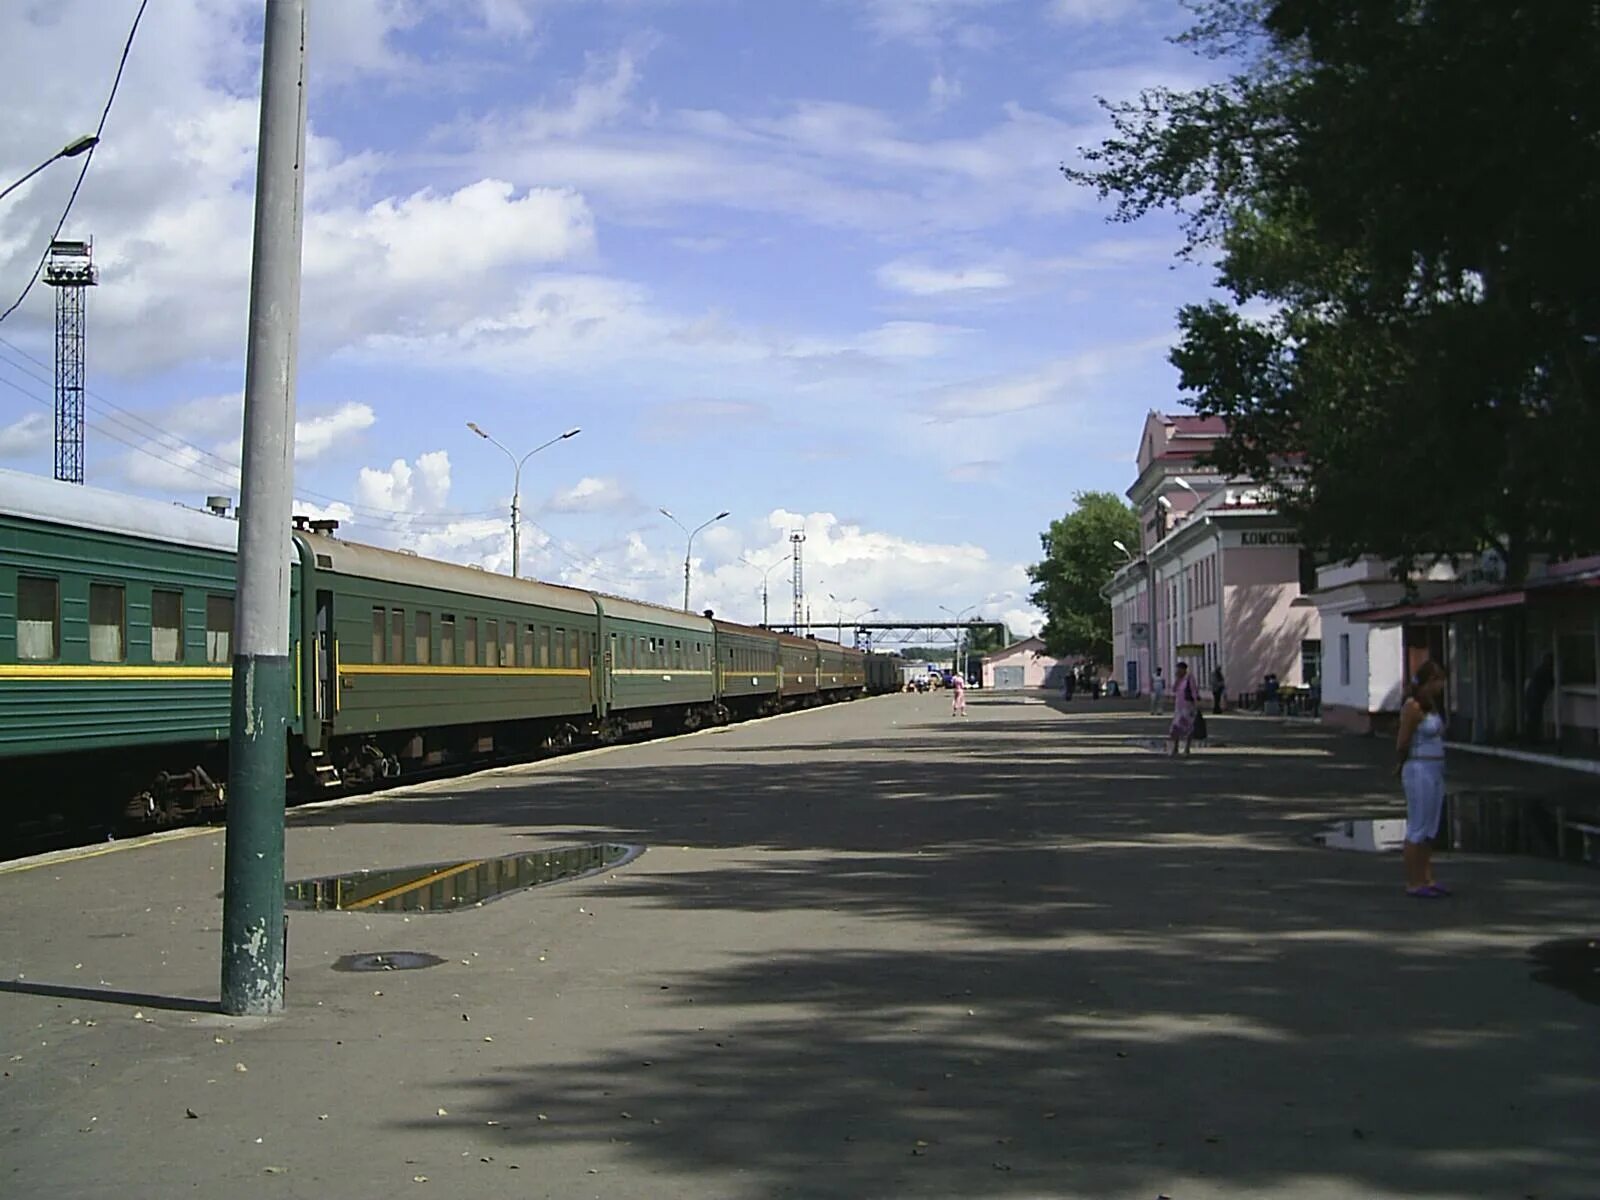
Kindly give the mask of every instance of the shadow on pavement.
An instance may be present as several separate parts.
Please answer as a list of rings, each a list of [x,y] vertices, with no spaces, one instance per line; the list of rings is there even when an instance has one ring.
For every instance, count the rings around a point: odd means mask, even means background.
[[[768,856],[694,871],[619,876],[606,894],[681,910],[794,911],[892,922],[889,945],[745,956],[717,969],[640,982],[636,1004],[660,1008],[663,1028],[557,1072],[540,1063],[466,1084],[515,1141],[592,1143],[673,1171],[741,1167],[754,1195],[955,1196],[1263,1195],[1575,1197],[1592,1193],[1600,1093],[1593,1067],[1593,1014],[1574,998],[1531,979],[1530,948],[1591,923],[1600,888],[1590,874],[1553,864],[1446,859],[1460,894],[1445,904],[1406,900],[1396,861],[1305,848],[1304,835],[1332,819],[1395,808],[1391,781],[1361,761],[1333,760],[1329,734],[1261,727],[1226,757],[1179,762],[1121,747],[1149,718],[1030,720],[996,712],[967,726],[906,726],[897,739],[720,748],[708,739],[684,765],[598,767],[529,779],[524,788],[427,795],[330,814],[330,821],[490,822],[551,836],[760,852]]]

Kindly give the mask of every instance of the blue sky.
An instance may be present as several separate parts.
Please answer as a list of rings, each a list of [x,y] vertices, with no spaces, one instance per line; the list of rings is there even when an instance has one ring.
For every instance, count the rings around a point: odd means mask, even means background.
[[[511,464],[465,428],[473,420],[520,453],[575,425],[584,432],[533,457],[523,473],[523,572],[678,603],[684,535],[656,511],[665,506],[692,526],[726,508],[732,515],[696,540],[694,606],[757,619],[761,570],[788,554],[790,529],[806,528],[806,576],[815,620],[872,607],[898,619],[975,606],[1021,631],[1034,621],[1023,570],[1076,489],[1125,489],[1143,413],[1179,402],[1167,356],[1177,306],[1210,292],[1209,272],[1176,262],[1172,223],[1106,224],[1104,207],[1057,170],[1105,131],[1094,97],[1200,83],[1219,68],[1167,43],[1187,14],[1170,0],[314,0],[297,486],[303,509],[340,516],[346,536],[508,570]],[[66,232],[94,237],[103,280],[89,299],[90,483],[193,503],[236,487],[259,69],[259,4],[242,0],[155,1],[145,17],[112,118]],[[11,180],[94,122],[137,0],[39,0],[0,16],[1,180]],[[0,332],[0,463],[48,474],[51,293],[41,286]],[[59,164],[0,204],[0,291],[20,289],[72,184],[71,164]],[[788,611],[787,565],[771,571],[775,613]]]

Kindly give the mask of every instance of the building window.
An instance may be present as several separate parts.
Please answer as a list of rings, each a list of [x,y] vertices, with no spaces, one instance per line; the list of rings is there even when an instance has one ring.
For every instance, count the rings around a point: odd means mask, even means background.
[[[90,660],[96,662],[121,662],[125,660],[125,594],[122,585],[90,584],[90,632],[89,642]]]
[[[385,662],[386,636],[386,610],[381,607],[373,607],[372,612],[371,655],[371,662],[376,664]]]
[[[56,579],[20,577],[18,581],[17,606],[17,656],[19,660],[32,661],[54,660],[59,654],[59,585]]]
[[[474,666],[478,664],[478,619],[474,617],[468,617],[463,620],[462,656],[462,664],[468,666]]]
[[[390,612],[390,661],[394,663],[404,663],[405,626],[405,615],[403,610],[397,609]]]
[[[157,590],[152,592],[151,613],[151,662],[177,663],[183,660],[183,594],[179,592]]]
[[[415,662],[425,665],[431,663],[431,613],[418,611],[414,617],[415,633]]]
[[[1347,632],[1339,635],[1339,673],[1341,685],[1349,686],[1351,680],[1350,636]]]
[[[227,664],[231,662],[231,636],[234,618],[234,599],[230,596],[208,595],[206,601],[206,653],[208,664]]]
[[[1301,675],[1302,683],[1308,685],[1312,679],[1320,678],[1321,656],[1321,641],[1317,639],[1302,640],[1301,657]]]

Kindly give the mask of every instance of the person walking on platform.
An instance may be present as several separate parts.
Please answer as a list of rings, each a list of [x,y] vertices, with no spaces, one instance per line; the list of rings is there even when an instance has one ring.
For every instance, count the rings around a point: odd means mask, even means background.
[[[1172,757],[1177,755],[1180,739],[1184,745],[1183,751],[1186,756],[1192,752],[1192,740],[1195,734],[1196,720],[1200,710],[1201,699],[1197,684],[1189,673],[1187,663],[1181,660],[1177,663],[1174,685],[1174,715],[1169,730]]]
[[[1442,713],[1442,700],[1447,676],[1444,668],[1430,658],[1419,667],[1410,697],[1403,706],[1396,746],[1396,774],[1400,776],[1406,799],[1406,828],[1403,855],[1407,896],[1428,899],[1449,896],[1449,891],[1434,880],[1431,867],[1431,841],[1436,837],[1442,816],[1445,792],[1445,725]]]
[[[1154,670],[1151,682],[1151,715],[1158,715],[1162,710],[1165,694],[1166,684],[1161,667],[1157,666]]]
[[[964,678],[959,674],[953,674],[951,683],[952,691],[952,716],[966,716],[966,709],[965,691],[966,687]]]
[[[1213,711],[1214,715],[1222,714],[1226,685],[1225,676],[1222,668],[1219,663],[1214,669],[1212,676],[1211,683],[1214,705]]]

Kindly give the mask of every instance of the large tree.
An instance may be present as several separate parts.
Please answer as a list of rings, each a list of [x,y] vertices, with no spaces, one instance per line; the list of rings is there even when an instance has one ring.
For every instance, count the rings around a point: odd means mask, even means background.
[[[1147,91],[1135,101],[1108,105],[1116,132],[1067,175],[1117,199],[1116,217],[1128,221],[1161,207],[1185,214],[1189,250],[1214,254],[1229,299],[1183,308],[1174,360],[1196,411],[1226,417],[1231,431],[1215,456],[1222,470],[1267,481],[1310,545],[1341,558],[1369,552],[1409,559],[1499,547],[1518,576],[1533,553],[1561,555],[1600,548],[1600,511],[1592,481],[1600,450],[1600,75],[1600,5],[1569,0],[1522,3],[1455,0],[1208,0],[1188,40],[1203,52],[1231,55],[1246,66],[1225,82],[1193,92]]]
[[[1111,492],[1081,492],[1074,494],[1074,511],[1052,522],[1048,531],[1040,535],[1045,558],[1029,568],[1030,579],[1036,586],[1030,598],[1048,618],[1041,632],[1049,654],[1084,656],[1099,664],[1111,661],[1111,610],[1100,592],[1126,558],[1114,543],[1135,546],[1139,535],[1137,517],[1129,505]]]

